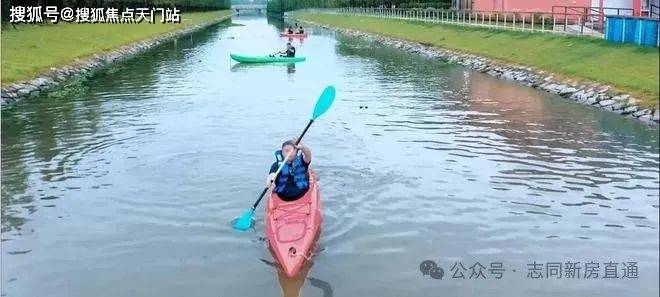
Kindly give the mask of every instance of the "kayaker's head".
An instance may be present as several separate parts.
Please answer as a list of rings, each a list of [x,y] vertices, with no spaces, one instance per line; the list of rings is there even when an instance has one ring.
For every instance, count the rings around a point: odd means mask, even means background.
[[[293,140],[286,140],[282,145],[282,154],[285,158],[288,156],[290,157],[285,160],[289,163],[292,162],[295,158],[295,144]],[[291,155],[288,154],[292,153],[291,154]]]

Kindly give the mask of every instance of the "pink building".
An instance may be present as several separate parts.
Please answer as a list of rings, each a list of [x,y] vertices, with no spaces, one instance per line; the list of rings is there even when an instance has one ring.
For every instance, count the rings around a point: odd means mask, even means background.
[[[473,0],[471,9],[485,11],[508,11],[541,12],[551,12],[553,6],[576,6],[587,7],[591,6],[591,0],[536,0],[538,1],[530,0]]]
[[[455,9],[466,9],[482,11],[500,11],[523,12],[553,12],[553,7],[556,7],[555,11],[561,7],[582,7],[593,10],[600,10],[602,14],[627,14],[638,15],[647,14],[651,6],[658,2],[658,0],[452,0],[452,7]]]

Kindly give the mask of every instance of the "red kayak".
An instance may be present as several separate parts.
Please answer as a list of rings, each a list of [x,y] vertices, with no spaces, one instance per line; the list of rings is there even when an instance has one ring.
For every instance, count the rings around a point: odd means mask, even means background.
[[[278,195],[272,192],[266,208],[266,234],[271,252],[280,264],[286,275],[292,278],[299,272],[306,260],[311,258],[316,240],[320,234],[322,221],[320,196],[319,189],[316,183],[314,174],[310,167],[309,172],[309,189],[304,196],[294,201],[289,202],[281,200]]]
[[[301,34],[300,33],[296,33],[290,34],[286,32],[283,32],[279,34],[281,35],[279,36],[284,37],[301,38],[303,38],[307,37],[307,33],[306,32]]]

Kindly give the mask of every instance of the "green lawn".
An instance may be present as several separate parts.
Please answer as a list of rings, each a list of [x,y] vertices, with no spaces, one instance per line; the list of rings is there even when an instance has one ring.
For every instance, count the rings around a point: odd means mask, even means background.
[[[143,21],[139,24],[87,24],[67,23],[35,25],[31,24],[18,24],[14,30],[10,24],[4,24],[1,36],[1,67],[2,85],[21,80],[33,78],[39,74],[49,71],[50,67],[63,66],[72,63],[75,59],[88,57],[94,54],[112,50],[142,40],[152,38],[170,31],[182,29],[186,27],[211,21],[232,14],[229,10],[218,11],[181,13],[181,23],[160,23],[160,17],[155,17],[155,23],[150,24]]]
[[[569,37],[547,34],[498,30],[385,19],[371,17],[305,13],[297,13],[295,18],[346,29],[355,29],[423,43],[431,44],[435,46],[488,57],[501,61],[530,66],[537,69],[553,72],[565,78],[593,81],[612,85],[615,89],[632,94],[639,98],[643,107],[653,107],[657,105],[660,94],[659,69],[660,61],[659,49],[625,45],[610,44],[601,39],[580,37]]]

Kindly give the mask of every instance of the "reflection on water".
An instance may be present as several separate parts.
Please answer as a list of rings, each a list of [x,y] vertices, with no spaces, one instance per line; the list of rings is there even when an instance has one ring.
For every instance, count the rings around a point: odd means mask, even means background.
[[[292,74],[295,73],[295,67],[296,63],[240,63],[236,63],[231,66],[231,72],[246,72],[250,71],[255,68],[268,67],[273,67],[282,69],[286,69],[286,73]]]
[[[311,265],[304,265],[298,275],[293,277],[289,277],[284,274],[281,270],[277,270],[278,278],[282,292],[282,297],[296,297],[300,296],[301,289],[309,272]]]
[[[229,52],[260,55],[283,49],[288,39],[279,37],[282,21],[243,15],[227,23],[189,35],[106,69],[100,75],[2,111],[2,294],[12,296],[206,296],[228,291],[237,296],[275,296],[278,286],[285,296],[428,296],[440,291],[446,296],[581,296],[588,290],[603,296],[658,296],[658,128],[441,62],[339,35],[320,28],[309,28],[310,37],[294,41],[298,54],[309,60],[295,64],[244,65],[230,61]],[[328,84],[337,86],[338,97],[331,111],[311,127],[304,142],[312,148],[324,205],[323,254],[296,279],[274,278],[275,269],[256,260],[274,261],[258,237],[263,233],[262,209],[251,232],[235,233],[229,223],[257,197],[277,145],[301,130],[320,91]],[[526,264],[534,262],[638,261],[640,278],[632,280],[533,281],[526,278]],[[444,279],[441,284],[419,274],[420,261],[433,259],[449,276],[448,263],[503,262],[506,272],[502,280],[477,281]]]
[[[288,277],[279,267],[279,263],[270,261],[263,259],[259,259],[264,263],[274,268],[277,272],[278,281],[282,290],[282,297],[296,297],[301,296],[303,286],[305,282],[306,278],[308,279],[311,286],[320,289],[322,294],[319,296],[330,297],[334,296],[333,293],[332,287],[328,282],[312,277],[307,277],[311,268],[313,266],[313,262],[306,262],[298,274],[293,277]]]

